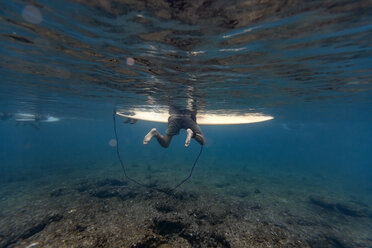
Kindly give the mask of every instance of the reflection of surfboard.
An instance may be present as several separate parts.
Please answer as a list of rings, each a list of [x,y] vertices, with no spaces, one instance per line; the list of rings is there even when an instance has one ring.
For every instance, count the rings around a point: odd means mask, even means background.
[[[196,116],[198,125],[226,125],[247,124],[252,123],[261,122],[273,119],[273,117],[257,113],[248,113],[242,114],[232,113],[228,113],[228,111],[224,114],[219,114],[212,112],[205,112],[199,111]],[[169,116],[168,110],[164,109],[153,109],[135,108],[127,111],[120,111],[116,112],[118,115],[129,118],[134,119],[147,121],[154,122],[167,123]]]

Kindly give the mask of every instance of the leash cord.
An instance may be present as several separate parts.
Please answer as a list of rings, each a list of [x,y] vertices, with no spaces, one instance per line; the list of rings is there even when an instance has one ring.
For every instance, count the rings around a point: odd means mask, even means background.
[[[150,186],[132,178],[127,174],[125,165],[121,158],[119,150],[119,144],[117,132],[116,121],[116,112],[114,109],[113,113],[113,117],[114,131],[116,142],[116,152],[117,156],[122,168],[125,178],[140,186],[148,188],[155,189],[160,192],[166,193],[169,191],[167,190],[162,189],[155,187],[157,186]],[[203,150],[203,146],[201,145],[200,151],[194,162],[192,167],[188,176],[179,183],[173,188],[170,191],[172,192],[186,182],[191,178],[195,167],[201,155]]]

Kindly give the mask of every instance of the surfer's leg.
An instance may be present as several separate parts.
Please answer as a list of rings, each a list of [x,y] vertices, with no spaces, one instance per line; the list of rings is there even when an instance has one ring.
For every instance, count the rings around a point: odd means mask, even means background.
[[[155,129],[157,128],[154,128],[144,137],[143,144],[148,144],[150,140],[154,137],[156,138],[158,142],[162,147],[167,148],[171,142],[172,136],[167,135],[163,136]]]
[[[196,133],[198,134],[195,134],[194,138],[199,144],[203,146],[204,144],[205,146],[206,142],[204,135],[202,134]]]
[[[194,134],[192,130],[188,128],[186,131],[187,133],[187,135],[185,143],[185,147],[188,147],[190,143],[191,139]]]
[[[192,136],[200,145],[205,145],[206,143],[206,141],[202,131],[198,124],[191,118],[185,118],[183,121],[184,128],[187,130],[187,136],[185,144],[186,148],[189,144]]]
[[[149,141],[155,136],[160,135],[160,133],[155,129],[157,128],[152,128],[154,129],[150,129],[152,130],[144,137],[143,144],[146,144],[144,145],[148,144]]]
[[[159,134],[159,136],[154,136],[156,137],[158,142],[162,147],[167,148],[169,145],[171,141],[172,137],[172,136],[167,135],[167,134],[163,136]]]

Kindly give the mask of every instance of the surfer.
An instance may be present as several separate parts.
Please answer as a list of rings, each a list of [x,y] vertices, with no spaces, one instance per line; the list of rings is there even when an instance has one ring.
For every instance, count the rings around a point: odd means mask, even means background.
[[[168,126],[164,136],[162,136],[154,127],[144,138],[143,143],[144,145],[148,144],[150,140],[154,137],[156,138],[158,142],[162,147],[167,148],[171,141],[173,136],[179,134],[180,129],[186,129],[187,136],[185,142],[185,147],[188,147],[192,137],[202,146],[206,144],[205,138],[199,126],[196,122],[196,111],[188,110],[179,110],[171,106],[169,113],[170,115],[168,119]]]
[[[16,122],[16,126],[22,125],[24,126],[28,125],[33,127],[37,129],[39,129],[42,122],[56,122],[60,120],[60,118],[55,117],[48,115],[44,115],[29,113],[18,113],[14,115],[14,117]]]

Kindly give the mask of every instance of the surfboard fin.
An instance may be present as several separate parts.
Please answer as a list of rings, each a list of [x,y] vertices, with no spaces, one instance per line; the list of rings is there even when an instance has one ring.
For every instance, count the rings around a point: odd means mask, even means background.
[[[127,118],[124,122],[126,124],[134,124],[139,120],[131,118]]]

